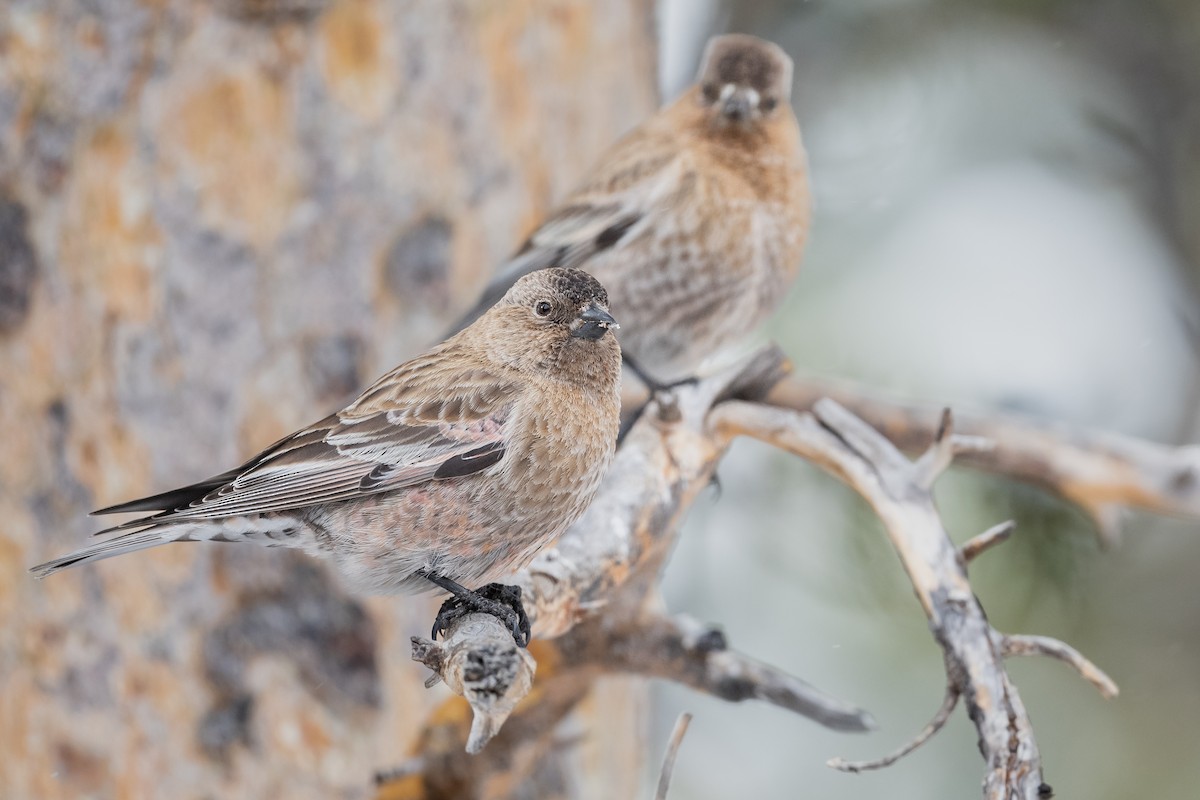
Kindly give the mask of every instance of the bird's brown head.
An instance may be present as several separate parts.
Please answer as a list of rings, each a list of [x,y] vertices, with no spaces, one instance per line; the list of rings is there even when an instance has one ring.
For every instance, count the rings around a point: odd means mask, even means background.
[[[614,332],[619,326],[608,310],[608,295],[603,286],[591,275],[581,270],[562,268],[549,268],[530,273],[517,281],[491,311],[480,322],[486,321],[504,334],[497,336],[495,354],[511,366],[575,382],[615,382],[620,370],[620,348]]]
[[[793,66],[792,60],[778,45],[750,35],[729,34],[711,38],[707,45],[697,76],[696,89],[698,101],[709,112],[712,121],[722,126],[751,127],[778,114],[781,107],[787,106],[790,100]]]

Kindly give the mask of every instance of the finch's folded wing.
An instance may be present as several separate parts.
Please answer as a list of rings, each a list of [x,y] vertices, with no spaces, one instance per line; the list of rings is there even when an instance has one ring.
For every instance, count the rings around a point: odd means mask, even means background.
[[[395,373],[385,377],[352,406],[272,446],[238,470],[202,483],[155,497],[171,500],[189,500],[170,506],[159,505],[163,513],[126,523],[115,529],[288,510],[402,488],[430,480],[457,477],[484,469],[503,459],[506,433],[516,387],[477,371],[436,397],[427,382]],[[107,513],[149,509],[149,498],[103,510]]]
[[[606,158],[597,172],[535,230],[520,249],[499,271],[475,306],[453,327],[452,332],[460,330],[473,322],[500,299],[517,280],[534,271],[550,267],[589,269],[587,261],[597,254],[618,247],[635,238],[650,225],[660,209],[673,198],[681,182],[680,160],[671,149],[648,147],[644,137],[633,137],[624,141]]]

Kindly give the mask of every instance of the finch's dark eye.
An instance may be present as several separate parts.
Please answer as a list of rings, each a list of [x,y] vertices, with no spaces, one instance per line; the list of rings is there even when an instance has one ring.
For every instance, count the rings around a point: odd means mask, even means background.
[[[703,95],[707,101],[714,102],[718,99],[719,93],[717,85],[713,83],[705,83],[702,88]]]
[[[549,316],[552,310],[552,306],[550,302],[546,301],[539,301],[535,307],[535,313],[539,316],[544,317]]]
[[[777,99],[769,97],[762,100],[761,107],[764,112],[771,112],[777,105]]]

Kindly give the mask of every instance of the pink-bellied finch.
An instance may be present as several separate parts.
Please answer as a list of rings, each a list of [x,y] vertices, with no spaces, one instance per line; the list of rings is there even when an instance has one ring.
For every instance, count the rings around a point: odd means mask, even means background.
[[[619,420],[620,353],[604,287],[592,276],[579,270],[552,268],[526,274],[473,324],[434,348],[387,373],[346,408],[274,444],[239,467],[196,484],[101,510],[95,513],[154,512],[104,531],[117,536],[31,569],[38,578],[75,566],[176,541],[246,542],[295,548],[331,562],[351,588],[361,592],[412,593],[442,586],[470,607],[497,613],[512,627],[519,644],[529,639],[520,599],[496,583],[480,594],[462,587],[494,581],[525,565],[578,518],[591,501],[613,456]]]

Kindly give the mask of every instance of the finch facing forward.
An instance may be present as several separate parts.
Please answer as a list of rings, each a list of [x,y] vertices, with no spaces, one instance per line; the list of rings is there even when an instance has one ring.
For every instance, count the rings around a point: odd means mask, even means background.
[[[534,272],[518,280],[502,299],[470,326],[433,349],[389,372],[346,408],[278,442],[238,468],[194,485],[104,509],[95,513],[159,512],[100,532],[121,532],[117,537],[32,568],[35,576],[175,541],[245,542],[296,548],[331,561],[351,588],[364,592],[415,593],[439,586],[455,594],[460,606],[495,613],[512,626],[519,645],[529,640],[518,589],[491,584],[487,592],[470,592],[461,585],[493,581],[524,566],[581,515],[594,496],[613,455],[619,420],[620,351],[604,288],[595,278],[579,270],[556,268]]]
[[[480,302],[460,325],[477,317],[523,274],[551,265],[585,268],[609,290],[613,313],[622,321],[621,342],[626,361],[652,389],[694,375],[701,362],[721,350],[740,344],[777,306],[798,269],[809,229],[811,205],[806,164],[799,128],[789,102],[793,69],[791,60],[778,46],[749,35],[724,35],[708,42],[695,86],[617,143],[582,184],[534,233],[488,288]]]

